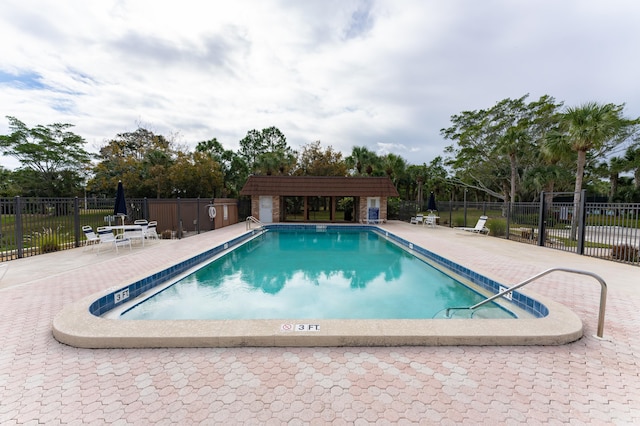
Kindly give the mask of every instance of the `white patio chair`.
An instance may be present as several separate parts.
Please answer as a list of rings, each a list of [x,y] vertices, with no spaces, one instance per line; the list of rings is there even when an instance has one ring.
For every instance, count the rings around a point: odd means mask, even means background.
[[[159,237],[157,233],[157,221],[150,221],[147,226],[145,233],[145,237],[148,239],[154,239],[158,240],[160,238]]]
[[[138,242],[139,240],[143,247],[144,246],[145,234],[145,227],[136,228],[130,227],[125,226],[124,230],[124,234],[126,238],[129,238],[132,242],[137,240]]]
[[[424,216],[423,214],[418,214],[414,217],[411,217],[410,223],[413,224],[419,224],[417,225],[423,224]]]
[[[100,251],[100,247],[104,245],[115,247],[117,253],[119,246],[129,246],[131,251],[131,240],[123,234],[119,234],[115,235],[112,230],[108,227],[98,227],[97,230],[100,241],[100,244],[98,244],[98,254]]]
[[[425,216],[423,220],[424,220],[423,224],[424,226],[435,227],[436,225],[436,221],[437,217],[434,215],[428,215],[426,216]]]
[[[148,225],[148,221],[145,219],[137,219],[139,220],[135,220],[134,223],[135,225],[139,225],[142,227],[143,233],[146,232],[146,229]]]
[[[90,247],[91,247],[92,250],[95,246],[95,245],[100,243],[100,239],[96,233],[94,232],[92,227],[87,225],[88,226],[82,226],[82,230],[86,238],[85,243],[85,250]]]

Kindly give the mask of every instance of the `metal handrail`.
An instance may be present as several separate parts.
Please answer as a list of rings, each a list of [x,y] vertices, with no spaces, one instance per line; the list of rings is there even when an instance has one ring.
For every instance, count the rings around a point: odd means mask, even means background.
[[[248,216],[246,219],[246,229],[251,229],[251,223],[255,223],[256,224],[260,227],[264,228],[264,224],[258,220],[258,219],[253,216]]]
[[[603,335],[606,302],[607,286],[604,280],[596,274],[590,272],[567,268],[562,268],[559,267],[546,270],[518,284],[504,290],[470,307],[455,307],[447,308],[445,312],[445,316],[448,317],[451,310],[459,310],[466,309],[473,310],[502,296],[542,277],[552,272],[565,272],[591,276],[599,282],[601,286],[601,292],[599,310],[597,332],[597,336],[602,339]]]

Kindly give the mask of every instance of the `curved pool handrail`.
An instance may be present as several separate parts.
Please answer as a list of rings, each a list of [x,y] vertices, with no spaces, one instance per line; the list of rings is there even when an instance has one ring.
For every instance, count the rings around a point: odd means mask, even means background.
[[[590,276],[597,280],[601,286],[601,292],[599,310],[597,332],[597,336],[602,339],[603,335],[606,302],[607,286],[605,281],[598,275],[590,272],[568,268],[557,267],[555,268],[551,268],[527,279],[488,298],[470,307],[455,307],[447,308],[444,315],[450,319],[450,311],[453,310],[465,310],[463,309],[473,310],[504,295],[536,280],[552,272],[566,272]]]
[[[259,227],[264,228],[264,224],[256,218],[253,216],[248,216],[246,219],[246,225],[247,229],[251,229],[251,223],[254,223],[258,225]]]

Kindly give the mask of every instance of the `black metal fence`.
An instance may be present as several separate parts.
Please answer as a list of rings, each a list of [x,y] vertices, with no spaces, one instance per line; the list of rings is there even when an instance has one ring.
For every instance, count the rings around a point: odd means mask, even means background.
[[[438,225],[453,227],[473,227],[481,215],[487,215],[489,219],[486,226],[490,229],[490,236],[504,238],[523,243],[536,245],[640,266],[640,203],[608,203],[586,202],[587,198],[582,192],[579,205],[574,205],[572,193],[541,193],[541,202],[523,203],[446,201],[437,203]],[[418,212],[427,213],[426,204],[420,205],[414,202],[402,202],[399,207],[395,219],[407,221]]]
[[[473,227],[481,214],[489,217],[487,224],[491,236],[630,264],[640,266],[640,204],[586,202],[582,193],[580,205],[574,206],[572,194],[542,194],[541,202],[527,203],[441,201],[437,203],[438,225],[453,227]],[[81,227],[87,225],[97,227],[116,223],[119,219],[113,216],[114,199],[94,198],[15,198],[0,198],[0,262],[8,260],[77,247],[85,243]],[[162,238],[180,238],[212,230],[236,223],[250,214],[250,204],[247,200],[223,199],[208,200],[200,199],[127,199],[128,224],[137,219],[157,220],[157,230]],[[411,202],[401,202],[389,207],[389,218],[407,221],[418,212],[428,212],[426,206]],[[212,204],[218,213],[214,219],[209,216]]]
[[[0,198],[0,261],[4,261],[77,247],[83,244],[85,239],[81,226],[89,225],[95,230],[99,226],[120,224],[121,219],[113,215],[115,200],[102,198],[15,198]],[[237,199],[148,199],[128,199],[126,223],[132,223],[138,219],[154,220],[158,222],[157,231],[162,238],[180,238],[212,230],[238,222],[238,212]],[[214,218],[210,217],[212,205],[217,213]]]

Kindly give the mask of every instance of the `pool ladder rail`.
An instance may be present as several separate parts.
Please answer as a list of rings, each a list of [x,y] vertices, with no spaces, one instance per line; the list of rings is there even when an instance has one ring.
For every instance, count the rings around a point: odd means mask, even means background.
[[[565,272],[590,276],[597,280],[601,286],[601,291],[598,320],[597,333],[597,337],[602,338],[603,336],[605,311],[606,303],[607,285],[603,279],[597,275],[591,272],[567,268],[556,267],[548,269],[509,288],[507,288],[488,298],[470,307],[450,307],[445,310],[445,318],[451,318],[451,311],[456,310],[474,310],[485,304],[490,302],[532,282],[540,278],[553,272]]]
[[[247,230],[251,229],[251,224],[253,223],[257,225],[258,225],[259,228],[264,229],[264,224],[258,220],[258,219],[253,216],[248,216],[246,219],[246,228]]]

